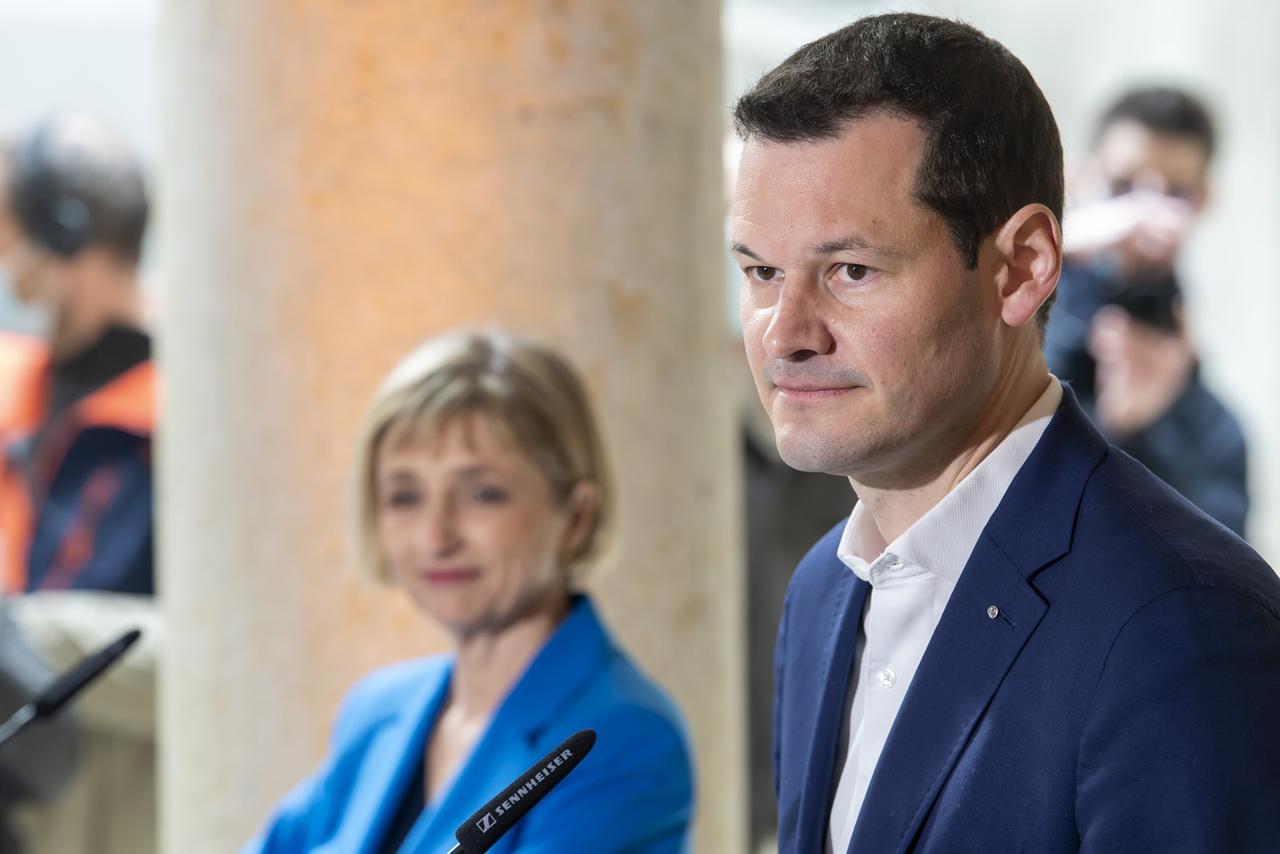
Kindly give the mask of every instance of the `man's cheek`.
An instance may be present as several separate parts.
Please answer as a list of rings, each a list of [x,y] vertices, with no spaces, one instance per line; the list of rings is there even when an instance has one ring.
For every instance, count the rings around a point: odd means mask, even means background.
[[[767,333],[768,321],[759,317],[759,313],[755,312],[749,314],[744,311],[742,334],[745,353],[752,370],[758,376],[766,358],[765,354],[763,336]]]

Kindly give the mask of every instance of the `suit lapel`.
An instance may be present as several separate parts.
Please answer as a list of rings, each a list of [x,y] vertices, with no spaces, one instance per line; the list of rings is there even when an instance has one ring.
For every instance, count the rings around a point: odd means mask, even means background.
[[[1106,453],[1106,444],[1088,422],[1068,388],[1063,402],[1037,446],[1005,494],[974,549],[927,648],[881,754],[855,828],[849,851],[900,852],[908,850],[925,822],[942,787],[997,690],[1049,607],[1029,581],[1038,571],[1068,552],[1081,496],[1090,474]]]
[[[955,589],[912,682],[879,759],[852,838],[849,851],[900,852],[909,845],[1004,676],[1045,613],[1047,605],[992,543],[984,537],[978,544]]]
[[[803,852],[823,850],[823,830],[827,827],[832,791],[835,757],[835,747],[838,743],[856,648],[858,629],[869,586],[838,561],[833,559],[832,570],[836,576],[827,611],[818,618],[828,627],[822,659],[814,684],[820,688],[820,698],[805,765],[806,773],[800,804],[799,838],[795,850]]]
[[[400,802],[400,796],[423,760],[427,732],[446,693],[452,668],[451,660],[447,665],[434,669],[424,683],[398,711],[396,720],[379,733],[361,765],[361,771],[351,786],[350,800],[345,810],[340,831],[329,845],[328,850],[364,854],[374,850],[381,841]]]

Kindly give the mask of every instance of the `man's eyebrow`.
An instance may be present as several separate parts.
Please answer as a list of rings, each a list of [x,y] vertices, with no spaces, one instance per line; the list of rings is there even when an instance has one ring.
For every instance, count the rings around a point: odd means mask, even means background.
[[[872,243],[855,235],[850,235],[845,237],[829,241],[819,244],[813,248],[812,253],[817,256],[823,256],[835,254],[842,252],[866,252],[893,259],[900,259],[905,257],[905,253],[895,249]],[[744,244],[735,241],[730,248],[731,253],[744,255],[758,261],[763,262],[763,258]]]
[[[821,256],[836,254],[842,252],[866,252],[876,254],[884,257],[898,259],[904,257],[904,253],[898,250],[872,243],[855,235],[849,235],[842,238],[825,242],[814,247],[813,254]]]

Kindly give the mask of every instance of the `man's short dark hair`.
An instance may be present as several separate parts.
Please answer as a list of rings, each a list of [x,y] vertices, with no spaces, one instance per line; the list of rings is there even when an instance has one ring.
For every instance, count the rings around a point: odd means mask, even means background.
[[[1023,63],[999,43],[969,25],[927,15],[900,13],[865,18],[800,48],[738,100],[733,116],[740,137],[780,142],[796,142],[836,138],[850,121],[883,112],[918,120],[927,139],[916,183],[916,198],[943,218],[968,268],[975,269],[981,242],[1026,203],[1042,203],[1061,220],[1064,196],[1063,155],[1059,131],[1048,102]],[[1042,306],[1038,320],[1043,330],[1053,296]]]
[[[127,262],[136,264],[140,259],[150,210],[142,166],[130,151],[105,125],[81,115],[46,119],[15,144],[7,155],[6,202],[28,238],[48,251],[69,258],[91,244],[107,248]]]
[[[1216,145],[1216,135],[1213,121],[1208,109],[1202,101],[1183,89],[1167,86],[1153,86],[1133,89],[1121,95],[1103,114],[1099,121],[1095,137],[1095,144],[1107,129],[1120,122],[1129,121],[1136,123],[1158,134],[1188,138],[1203,146],[1207,158],[1212,156]]]

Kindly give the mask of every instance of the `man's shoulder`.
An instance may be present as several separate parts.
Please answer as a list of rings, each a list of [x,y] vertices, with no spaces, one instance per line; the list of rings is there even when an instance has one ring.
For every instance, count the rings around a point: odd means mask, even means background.
[[[1128,455],[1113,448],[1094,474],[1083,494],[1071,548],[1071,563],[1091,565],[1088,577],[1101,588],[1097,592],[1118,606],[1136,609],[1172,590],[1195,588],[1232,591],[1253,601],[1280,618],[1280,578],[1258,553],[1238,536],[1200,510]]]
[[[1158,441],[1162,426],[1171,422],[1180,425],[1199,441],[1212,443],[1211,447],[1218,451],[1215,458],[1231,454],[1243,456],[1246,444],[1242,428],[1234,413],[1205,383],[1198,368],[1192,375],[1182,393],[1160,419],[1146,432]]]

